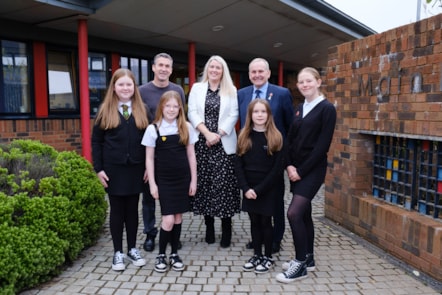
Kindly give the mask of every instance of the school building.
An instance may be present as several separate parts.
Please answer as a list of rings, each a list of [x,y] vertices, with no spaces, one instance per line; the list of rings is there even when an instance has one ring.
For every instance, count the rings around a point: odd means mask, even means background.
[[[171,80],[183,86],[187,93],[210,56],[217,53],[227,60],[237,88],[249,85],[247,66],[254,57],[263,57],[269,61],[272,72],[271,82],[287,87],[292,91],[296,103],[300,98],[296,89],[296,74],[303,66],[314,66],[323,73],[327,96],[337,106],[338,120],[330,153],[328,175],[326,181],[326,215],[420,270],[442,280],[441,251],[442,231],[440,217],[442,183],[442,161],[440,141],[442,130],[440,110],[441,104],[441,56],[440,52],[441,24],[439,16],[380,34],[352,19],[323,1],[299,0],[176,0],[158,1],[136,0],[22,0],[0,2],[0,40],[2,51],[2,70],[0,74],[0,144],[19,138],[37,139],[60,150],[74,150],[90,161],[90,132],[92,123],[113,71],[120,67],[130,68],[136,75],[139,85],[152,80],[151,63],[154,54],[167,51],[174,59],[174,70]]]
[[[91,121],[104,97],[107,85],[114,70],[120,67],[130,68],[136,75],[139,85],[152,79],[151,62],[154,55],[160,52],[168,52],[174,59],[174,71],[171,80],[182,85],[186,92],[196,80],[208,58],[214,54],[221,55],[228,63],[238,88],[249,84],[247,65],[254,57],[263,57],[269,60],[273,73],[273,82],[296,90],[291,80],[294,72],[306,65],[326,67],[327,51],[330,46],[372,34],[372,30],[344,15],[330,6],[309,1],[267,1],[230,0],[216,1],[192,0],[184,1],[178,0],[158,1],[126,0],[60,1],[22,0],[18,1],[1,1],[0,6],[0,20],[3,70],[0,75],[0,142],[7,142],[15,138],[27,138],[38,139],[61,150],[75,150],[90,160],[90,129]]]
[[[329,100],[335,104],[338,116],[335,134],[329,155],[329,167],[326,181],[325,208],[326,216],[411,265],[419,272],[425,272],[442,282],[442,46],[441,42],[442,14],[413,24],[402,26],[387,32],[344,43],[329,49],[328,63],[325,80]]]

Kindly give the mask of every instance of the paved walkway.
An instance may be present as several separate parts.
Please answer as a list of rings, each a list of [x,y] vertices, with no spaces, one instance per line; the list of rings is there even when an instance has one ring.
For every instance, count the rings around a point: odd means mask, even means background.
[[[244,247],[249,238],[249,220],[245,213],[234,216],[232,246],[226,250],[219,246],[220,234],[218,230],[216,244],[209,245],[204,242],[205,226],[202,217],[185,214],[183,223],[182,236],[183,248],[178,252],[187,266],[184,272],[169,271],[161,274],[154,271],[154,261],[158,248],[152,253],[143,252],[148,264],[141,268],[128,264],[126,270],[121,273],[110,270],[113,252],[111,238],[107,224],[101,237],[96,245],[84,251],[76,262],[59,276],[37,288],[23,292],[22,295],[95,294],[135,295],[139,294],[160,295],[168,295],[183,294],[187,295],[232,294],[248,295],[273,294],[417,294],[442,294],[442,282],[436,282],[421,274],[417,280],[418,271],[413,274],[413,269],[397,261],[382,251],[324,218],[323,209],[324,198],[322,189],[314,201],[314,213],[316,234],[315,247],[316,270],[309,273],[309,278],[289,284],[278,283],[274,277],[281,269],[282,262],[294,256],[290,230],[287,224],[282,251],[274,256],[277,265],[274,270],[266,274],[258,274],[242,271],[242,265],[254,253]],[[141,250],[145,236],[139,233],[138,239]],[[220,229],[219,218],[216,222],[216,229]],[[290,202],[287,194],[286,206]]]

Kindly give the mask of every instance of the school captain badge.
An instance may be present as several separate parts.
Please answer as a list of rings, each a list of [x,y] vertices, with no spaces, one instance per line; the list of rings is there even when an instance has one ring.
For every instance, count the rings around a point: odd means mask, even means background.
[[[167,138],[166,136],[162,136],[161,138],[163,142],[165,142]]]

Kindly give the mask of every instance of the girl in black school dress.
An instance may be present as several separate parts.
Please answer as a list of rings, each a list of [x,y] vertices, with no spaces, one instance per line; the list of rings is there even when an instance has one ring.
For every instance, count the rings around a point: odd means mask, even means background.
[[[312,216],[312,206],[311,202],[324,182],[327,168],[327,154],[333,137],[336,120],[336,110],[334,105],[328,101],[320,91],[321,81],[319,72],[310,66],[299,71],[297,85],[299,90],[305,98],[305,102],[296,107],[294,120],[287,136],[286,147],[286,168],[293,196],[287,212],[287,216],[291,228],[296,257],[288,263],[283,264],[284,272],[277,275],[276,280],[284,283],[288,283],[307,277],[307,271],[315,270],[314,251],[314,226]]]
[[[162,220],[159,238],[159,253],[155,262],[155,271],[160,272],[165,272],[169,266],[176,271],[184,271],[184,265],[177,253],[181,234],[182,214],[190,209],[189,196],[194,196],[196,192],[197,180],[194,144],[197,140],[196,132],[186,120],[183,105],[180,94],[175,91],[167,91],[161,97],[153,124],[149,125],[141,143],[146,146],[146,169],[149,180],[150,192],[154,199],[159,200],[161,209]],[[171,252],[168,265],[166,257],[166,247],[169,242],[171,246]]]
[[[255,99],[248,105],[246,120],[244,127],[239,134],[238,141],[237,156],[235,170],[239,186],[243,192],[242,210],[248,212],[251,223],[251,231],[254,254],[242,268],[246,271],[253,271],[256,273],[267,273],[274,265],[272,254],[273,233],[272,218],[275,208],[275,201],[279,188],[274,185],[277,179],[281,178],[283,173],[283,139],[274,122],[270,107],[267,101],[263,99]],[[264,255],[262,255],[262,244],[264,244]]]
[[[139,267],[145,265],[145,261],[136,247],[136,240],[138,224],[138,210],[139,196],[147,180],[147,175],[145,171],[145,149],[140,143],[148,123],[146,108],[137,89],[133,73],[127,69],[117,69],[113,75],[105,97],[96,117],[92,135],[92,152],[94,168],[100,181],[106,190],[110,205],[110,214],[109,221],[114,250],[112,269],[116,271],[125,271],[125,259],[129,259],[134,265]],[[122,242],[124,228],[126,228],[126,233],[128,252],[124,254]]]

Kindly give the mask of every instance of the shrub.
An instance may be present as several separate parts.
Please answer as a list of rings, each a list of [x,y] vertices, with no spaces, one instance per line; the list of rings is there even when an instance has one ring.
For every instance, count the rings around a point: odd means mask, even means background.
[[[51,147],[36,141],[26,140],[17,140],[8,145],[0,145],[0,258],[0,294],[13,294],[21,290],[32,287],[47,280],[56,275],[68,264],[72,262],[84,248],[93,245],[101,232],[106,216],[107,203],[104,198],[105,192],[90,163],[74,152],[58,152]]]

